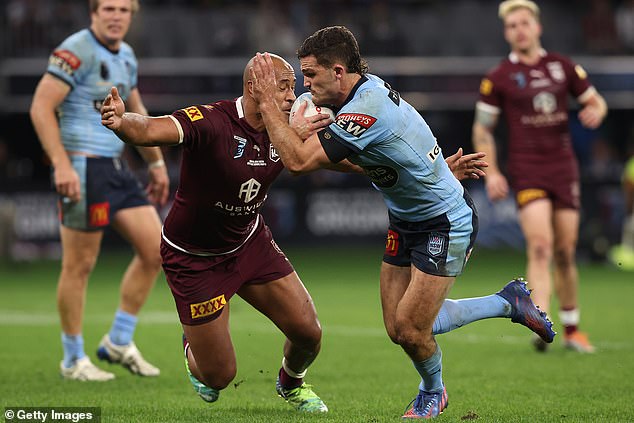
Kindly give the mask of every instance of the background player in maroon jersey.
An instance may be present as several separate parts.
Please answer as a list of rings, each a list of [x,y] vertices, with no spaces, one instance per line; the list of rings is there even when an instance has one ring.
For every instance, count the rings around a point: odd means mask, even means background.
[[[507,166],[510,185],[516,196],[520,222],[527,244],[527,276],[534,300],[545,312],[549,309],[551,290],[550,264],[554,262],[554,283],[560,306],[560,319],[565,329],[564,340],[566,347],[582,352],[595,351],[586,335],[578,330],[579,314],[577,295],[578,276],[575,257],[579,223],[579,174],[568,125],[567,95],[572,94],[582,106],[578,116],[582,124],[589,128],[598,128],[608,111],[605,101],[589,82],[583,68],[564,56],[546,51],[541,47],[540,38],[542,31],[539,19],[539,8],[534,2],[525,0],[509,0],[500,3],[499,16],[503,20],[505,38],[511,48],[511,54],[482,80],[473,129],[473,142],[476,150],[486,152],[489,165],[485,182],[488,196],[493,201],[506,197],[510,187],[498,166],[493,132],[502,111],[509,130],[508,159]],[[547,344],[536,338],[535,345],[542,352]]]

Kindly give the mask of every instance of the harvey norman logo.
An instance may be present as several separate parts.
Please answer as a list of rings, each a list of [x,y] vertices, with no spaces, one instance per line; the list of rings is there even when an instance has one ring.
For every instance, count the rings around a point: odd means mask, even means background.
[[[351,113],[344,113],[337,116],[336,125],[343,129],[347,132],[354,136],[359,137],[366,131],[375,123],[377,119],[371,116],[363,114]]]

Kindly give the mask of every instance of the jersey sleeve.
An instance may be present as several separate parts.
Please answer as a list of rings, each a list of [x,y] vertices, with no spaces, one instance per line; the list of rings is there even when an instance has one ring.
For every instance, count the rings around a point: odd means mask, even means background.
[[[481,81],[479,89],[479,99],[477,105],[477,107],[489,112],[499,114],[502,107],[502,95],[501,90],[493,72],[489,72]]]
[[[351,153],[357,153],[365,149],[377,139],[383,139],[382,135],[388,130],[391,117],[390,111],[386,108],[385,103],[388,99],[387,95],[378,90],[373,90],[356,97],[342,108],[337,114],[335,121],[319,134],[322,145],[328,142],[338,142]],[[335,145],[330,151],[337,150],[341,156],[345,151]],[[325,146],[324,150],[328,153],[329,149]]]
[[[586,72],[582,66],[565,57],[561,57],[561,61],[563,65],[566,76],[569,82],[569,87],[568,87],[570,94],[583,103],[583,97],[588,93],[594,89],[590,81]]]
[[[182,144],[187,148],[193,148],[215,137],[215,128],[214,121],[218,118],[216,113],[212,113],[213,106],[196,105],[175,111],[171,115],[176,121],[181,139]]]
[[[86,42],[84,37],[72,36],[68,38],[53,51],[49,58],[47,72],[55,76],[74,88],[80,83],[89,70],[94,56],[90,43]]]

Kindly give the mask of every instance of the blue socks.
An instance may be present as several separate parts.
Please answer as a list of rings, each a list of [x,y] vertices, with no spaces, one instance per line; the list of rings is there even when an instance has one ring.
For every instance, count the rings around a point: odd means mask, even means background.
[[[128,345],[132,340],[138,319],[137,317],[121,310],[117,310],[109,335],[110,341],[116,345]]]
[[[62,332],[61,336],[64,354],[63,363],[64,367],[69,368],[73,366],[76,360],[83,358],[85,356],[84,347],[84,342],[83,338],[81,334],[72,336],[66,334]]]
[[[511,311],[511,307],[509,303],[499,295],[494,294],[489,296],[456,300],[446,299],[443,304],[434,322],[432,331],[434,335],[445,333],[461,327],[472,322],[483,319],[497,317],[509,317]]]
[[[436,335],[448,332],[478,320],[496,317],[510,317],[511,305],[499,295],[494,294],[489,296],[456,300],[446,299],[443,304],[434,322],[432,332]],[[419,390],[431,393],[443,392],[442,373],[442,351],[438,344],[437,348],[432,356],[422,362],[413,362],[414,366],[420,375],[422,380],[419,386]]]
[[[436,350],[432,356],[425,360],[420,362],[413,362],[414,366],[420,375],[422,380],[419,386],[419,390],[431,393],[434,392],[443,392],[442,371],[442,352],[440,347],[438,344]]]

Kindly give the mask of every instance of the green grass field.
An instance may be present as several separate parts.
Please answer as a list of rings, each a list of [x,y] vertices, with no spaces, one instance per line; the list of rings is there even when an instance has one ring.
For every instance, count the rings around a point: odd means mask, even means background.
[[[169,289],[161,277],[142,313],[135,340],[147,359],[161,368],[161,377],[149,379],[136,378],[120,367],[105,365],[118,376],[114,381],[101,384],[63,381],[57,372],[62,353],[54,296],[59,263],[51,262],[0,266],[0,406],[50,406],[101,407],[103,422],[395,422],[416,392],[419,378],[403,352],[389,341],[382,326],[378,287],[378,270],[382,252],[380,245],[373,249],[287,250],[316,304],[324,332],[322,352],[306,377],[330,408],[328,415],[297,415],[274,392],[275,376],[280,364],[283,338],[273,325],[238,298],[233,298],[231,329],[238,357],[238,374],[233,384],[222,392],[219,402],[207,405],[195,395],[186,377],[182,360],[181,331]],[[449,393],[449,407],[437,421],[520,422],[634,422],[634,314],[631,304],[634,297],[634,275],[599,264],[581,264],[582,325],[599,350],[595,355],[580,355],[564,350],[558,338],[547,355],[533,352],[528,330],[505,319],[482,321],[438,337],[444,356],[444,379]],[[87,351],[95,362],[94,350],[101,336],[108,331],[118,300],[118,280],[128,260],[125,254],[103,255],[90,282],[84,331]],[[451,294],[452,298],[485,295],[496,291],[513,277],[524,273],[524,255],[514,252],[476,251],[464,275],[459,278]]]

